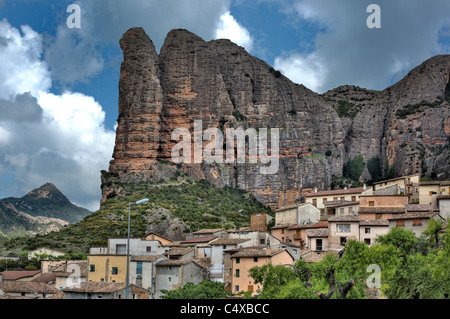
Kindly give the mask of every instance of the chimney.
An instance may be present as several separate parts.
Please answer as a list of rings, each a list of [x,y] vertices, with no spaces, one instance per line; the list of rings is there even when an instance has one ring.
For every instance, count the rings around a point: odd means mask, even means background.
[[[317,193],[318,191],[317,187],[314,188],[314,193]]]
[[[363,188],[363,189],[365,192],[367,188],[366,183],[364,183]]]

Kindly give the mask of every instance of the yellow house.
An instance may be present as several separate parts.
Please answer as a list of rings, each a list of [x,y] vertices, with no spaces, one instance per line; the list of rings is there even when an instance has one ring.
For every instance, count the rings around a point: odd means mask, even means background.
[[[102,282],[126,282],[127,255],[89,255],[88,260],[87,281]]]
[[[433,195],[440,196],[446,196],[450,195],[450,181],[429,181],[427,182],[421,182],[419,188],[419,204],[427,205],[431,205],[433,201],[432,199]]]
[[[230,256],[232,260],[231,279],[231,286],[233,294],[242,291],[253,291],[252,296],[259,292],[262,288],[260,284],[254,285],[254,279],[249,274],[250,269],[256,266],[262,266],[270,263],[275,266],[280,265],[292,264],[294,260],[293,256],[285,249],[256,248],[252,247],[253,248],[244,248]]]

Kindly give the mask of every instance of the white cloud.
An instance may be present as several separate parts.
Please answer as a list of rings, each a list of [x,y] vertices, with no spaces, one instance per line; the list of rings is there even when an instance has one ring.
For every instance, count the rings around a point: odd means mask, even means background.
[[[307,55],[296,54],[295,53],[285,56],[276,58],[274,64],[274,68],[279,70],[286,76],[294,82],[301,84],[314,91],[322,91],[322,86],[327,74],[323,61],[314,53]]]
[[[104,127],[105,114],[101,106],[91,97],[75,92],[66,92],[60,95],[50,93],[51,83],[50,73],[46,64],[42,60],[42,38],[28,26],[22,27],[22,34],[4,19],[0,24],[0,55],[4,64],[9,67],[0,69],[0,79],[14,79],[5,86],[0,86],[0,110],[3,114],[0,118],[0,179],[0,195],[5,196],[21,196],[32,189],[48,182],[54,183],[72,202],[93,210],[98,209],[100,198],[100,170],[107,169],[113,150],[115,133]],[[12,177],[17,186],[9,189]]]
[[[215,39],[228,39],[237,44],[243,47],[250,52],[253,48],[253,39],[250,34],[248,30],[240,25],[230,13],[229,11],[220,16],[220,21],[217,28],[215,32]]]
[[[369,29],[365,23],[370,13],[365,12],[370,2],[347,0],[321,0],[292,0],[284,4],[282,12],[285,12],[292,23],[300,21],[317,26],[321,30],[313,40],[313,51],[306,54],[299,52],[276,58],[284,72],[302,74],[294,77],[310,84],[312,89],[316,88],[321,92],[346,84],[356,85],[372,89],[384,89],[405,76],[409,70],[436,54],[449,53],[449,46],[439,42],[450,25],[450,2],[446,0],[436,0],[431,3],[417,0],[403,1],[380,0],[376,2],[381,8],[381,29]],[[304,71],[298,68],[304,66]],[[290,70],[291,66],[295,71]]]
[[[19,30],[12,27],[5,19],[0,22],[0,61],[2,61],[2,65],[0,73],[0,99],[7,99],[14,98],[16,94],[22,94],[30,91],[34,96],[40,91],[47,91],[51,86],[51,81],[46,63],[39,59],[42,53],[42,37],[28,26],[21,26],[22,35]]]

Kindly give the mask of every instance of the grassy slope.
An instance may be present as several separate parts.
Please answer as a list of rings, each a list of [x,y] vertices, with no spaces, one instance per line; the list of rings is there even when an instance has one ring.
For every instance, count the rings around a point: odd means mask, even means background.
[[[222,227],[229,228],[249,225],[251,214],[262,212],[273,214],[269,208],[265,207],[250,194],[242,190],[227,188],[217,188],[205,181],[196,181],[190,178],[180,177],[177,181],[173,181],[173,185],[166,185],[162,186],[152,183],[129,184],[128,188],[133,195],[117,197],[106,201],[100,210],[88,216],[78,223],[68,226],[59,232],[54,232],[47,235],[28,238],[18,238],[5,242],[4,246],[0,248],[0,254],[6,254],[5,250],[17,252],[34,249],[41,246],[46,246],[66,251],[87,253],[89,246],[105,246],[107,237],[126,237],[127,229],[128,203],[144,198],[150,198],[148,205],[134,206],[131,215],[132,222],[131,227],[132,236],[136,237],[145,235],[148,224],[147,218],[155,208],[162,207],[168,210],[176,217],[187,223],[192,231],[203,228],[213,228]]]

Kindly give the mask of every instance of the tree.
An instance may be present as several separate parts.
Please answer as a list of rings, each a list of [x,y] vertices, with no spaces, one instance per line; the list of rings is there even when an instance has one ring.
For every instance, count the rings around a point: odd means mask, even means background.
[[[175,290],[170,291],[166,290],[161,290],[164,295],[160,298],[165,299],[224,299],[233,294],[229,291],[225,291],[223,283],[218,282],[214,282],[209,279],[206,279],[200,283],[196,285],[194,283],[190,282]]]
[[[354,158],[354,159],[350,160],[344,165],[343,170],[343,176],[349,178],[353,180],[358,181],[360,177],[363,172],[365,165],[364,159],[362,155],[361,154]]]

